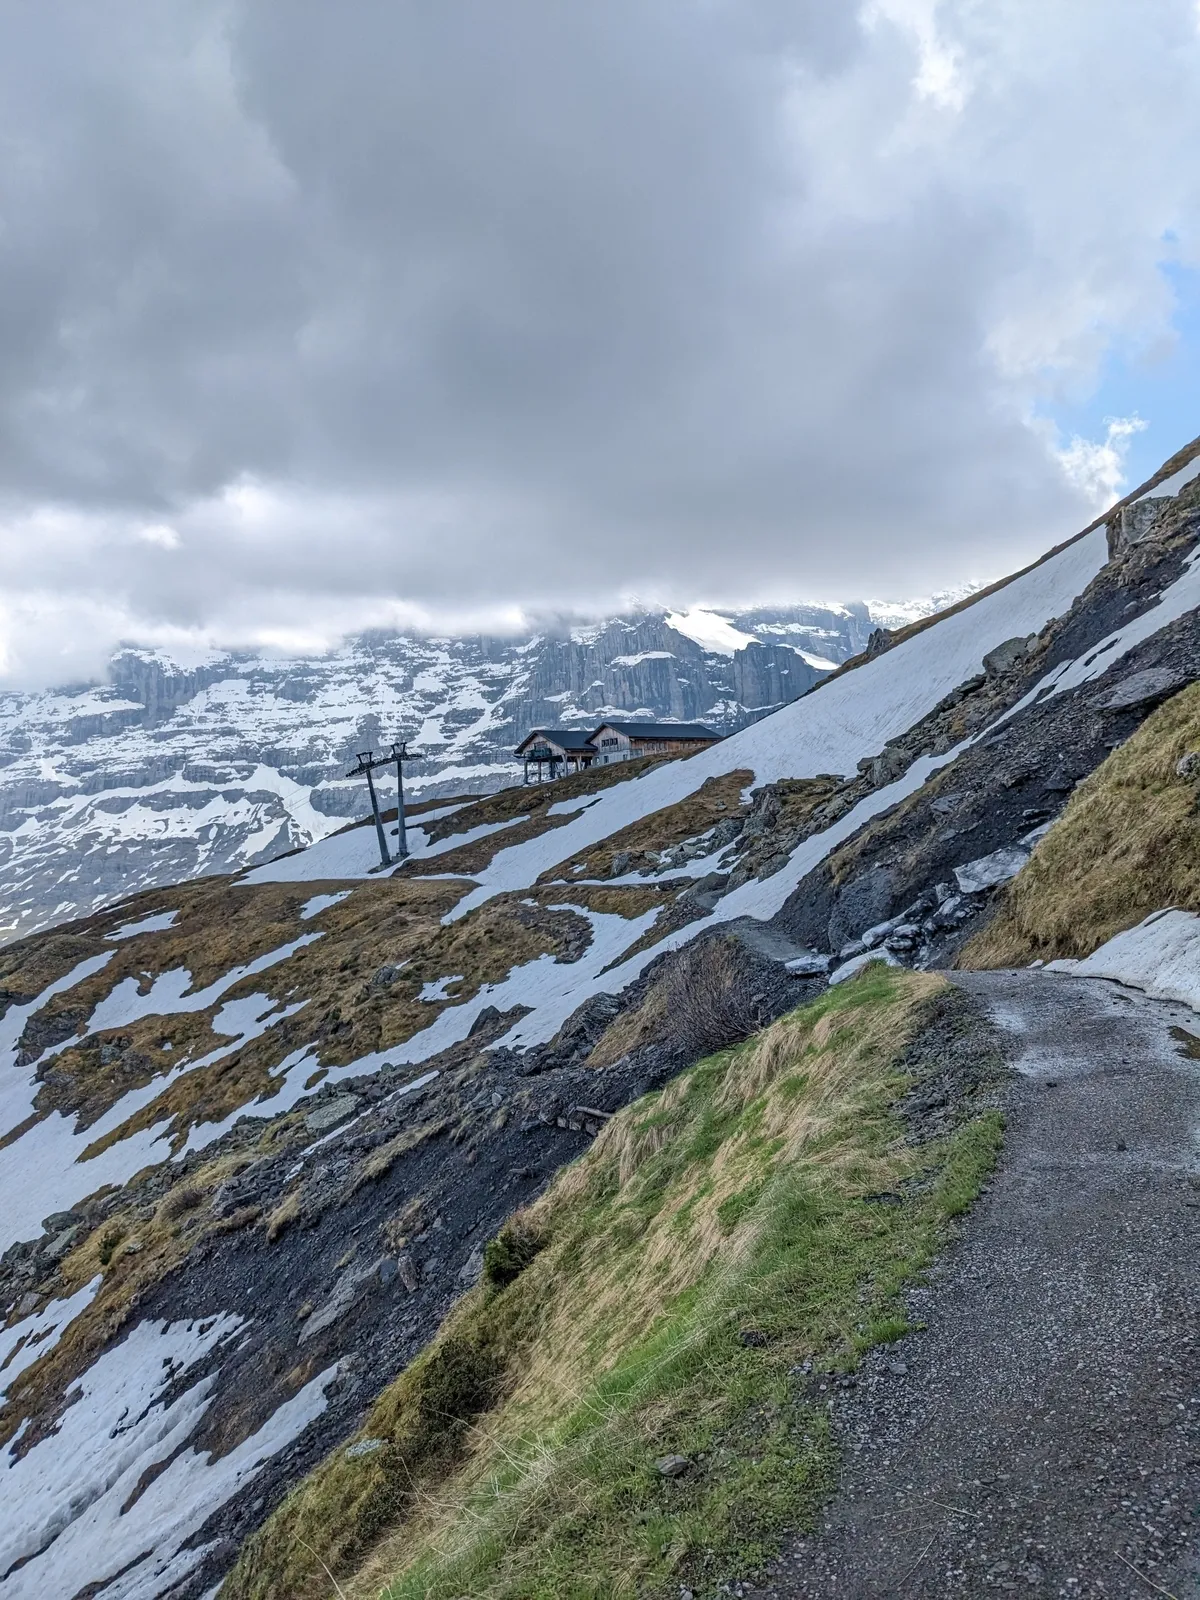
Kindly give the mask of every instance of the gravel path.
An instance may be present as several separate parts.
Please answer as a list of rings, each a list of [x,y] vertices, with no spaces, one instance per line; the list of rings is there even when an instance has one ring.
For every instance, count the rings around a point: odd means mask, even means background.
[[[818,1534],[789,1546],[765,1588],[740,1592],[765,1597],[972,1597],[1011,1592],[1031,1596],[1200,1598],[1200,1361],[1200,1149],[1200,1066],[1171,1028],[1200,1033],[1197,1014],[1100,982],[1030,971],[953,974],[1014,1040],[1018,1073],[1007,1096],[1008,1136],[1002,1165],[931,1284],[910,1297],[923,1329],[873,1356],[833,1405],[845,1452],[842,1482]]]

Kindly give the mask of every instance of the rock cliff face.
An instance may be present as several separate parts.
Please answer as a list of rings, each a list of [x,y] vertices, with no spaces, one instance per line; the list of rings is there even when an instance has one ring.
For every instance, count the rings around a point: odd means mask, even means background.
[[[805,692],[829,669],[860,650],[873,623],[867,605],[802,607],[668,621],[662,612],[619,617],[592,628],[520,638],[421,639],[378,635],[359,637],[328,656],[283,660],[231,654],[184,666],[157,652],[126,648],[113,659],[110,684],[35,694],[0,694],[0,941],[95,908],[117,895],[203,873],[236,869],[320,838],[366,808],[361,786],[343,781],[356,751],[405,735],[424,757],[410,769],[415,793],[488,792],[520,775],[511,750],[531,725],[579,725],[618,712],[707,722],[727,734]],[[730,635],[721,650],[707,646],[713,625]]]

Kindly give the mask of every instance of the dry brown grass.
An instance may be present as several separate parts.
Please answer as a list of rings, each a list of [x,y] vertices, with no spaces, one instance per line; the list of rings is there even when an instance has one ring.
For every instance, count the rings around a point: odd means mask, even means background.
[[[538,885],[527,896],[548,907],[559,905],[576,905],[601,914],[621,916],[628,920],[635,919],[656,906],[664,906],[672,903],[677,892],[676,888],[667,889],[654,883],[610,886],[602,884]]]
[[[275,1242],[292,1223],[298,1220],[301,1214],[301,1190],[297,1188],[288,1193],[267,1217],[265,1224],[265,1233],[269,1242]]]
[[[206,1190],[198,1184],[185,1183],[168,1192],[159,1206],[158,1215],[165,1222],[169,1224],[175,1223],[187,1213],[194,1210],[206,1202],[208,1195]]]
[[[611,874],[614,855],[621,853],[635,854],[663,850],[702,834],[719,822],[740,812],[740,793],[754,780],[754,774],[749,769],[739,769],[732,772],[708,778],[694,792],[678,802],[651,813],[600,841],[585,852],[577,853],[543,872],[538,883],[575,875],[572,869],[582,866],[579,877],[604,878]]]
[[[404,1039],[433,1020],[437,1008],[416,1002],[423,981],[470,967],[439,964],[460,957],[462,944],[471,941],[477,918],[443,929],[440,920],[462,894],[461,884],[385,879],[356,885],[347,899],[325,913],[319,930],[298,921],[298,912],[314,885],[239,886],[225,879],[172,891],[172,903],[184,902],[182,945],[173,929],[121,945],[106,970],[57,1001],[83,1017],[99,998],[125,977],[183,966],[194,972],[194,988],[294,939],[303,930],[323,936],[265,972],[245,978],[223,995],[217,1004],[259,991],[280,1001],[307,1001],[296,1015],[211,1066],[186,1073],[155,1100],[90,1149],[90,1155],[165,1117],[175,1117],[177,1135],[195,1123],[217,1120],[278,1086],[270,1070],[287,1051],[316,1038],[326,1064],[337,1064]],[[79,1115],[84,1128],[129,1091],[145,1084],[186,1058],[193,1060],[230,1044],[229,1036],[214,1033],[207,1013],[147,1017],[60,1054],[39,1094],[38,1109]],[[544,947],[539,932],[486,907],[477,927],[489,955],[478,982],[505,975],[504,958],[533,959]],[[371,989],[369,981],[380,965],[408,963],[403,979],[390,987]],[[109,1041],[122,1047],[118,1059],[102,1063],[98,1048]],[[561,944],[563,920],[546,916],[552,948],[556,929]]]
[[[1113,935],[1136,924],[1153,911],[1170,905],[1200,911],[1200,812],[1197,807],[1198,779],[1179,777],[1175,769],[1183,755],[1200,749],[1200,685],[1192,685],[1163,705],[1073,793],[1060,819],[1036,848],[1030,862],[1006,890],[994,920],[962,951],[959,964],[968,967],[1019,966],[1037,958],[1085,957]]]

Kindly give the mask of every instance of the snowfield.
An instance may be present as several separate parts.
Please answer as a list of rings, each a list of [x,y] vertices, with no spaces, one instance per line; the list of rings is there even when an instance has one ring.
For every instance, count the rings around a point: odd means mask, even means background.
[[[390,871],[381,864],[376,829],[372,823],[365,823],[297,853],[262,865],[245,874],[241,881],[246,884],[364,879]],[[500,822],[478,825],[430,844],[419,819],[405,825],[409,860],[419,860],[436,857],[526,821],[528,817],[517,817]],[[398,829],[393,823],[384,826],[390,854],[395,851]]]
[[[0,1459],[0,1600],[50,1600],[102,1582],[105,1600],[155,1600],[177,1584],[204,1558],[205,1546],[182,1548],[209,1516],[250,1481],[266,1460],[288,1445],[325,1408],[325,1391],[336,1375],[336,1365],[319,1374],[279,1408],[256,1433],[217,1461],[187,1443],[211,1406],[217,1375],[210,1359],[237,1337],[241,1325],[238,1318],[222,1315],[199,1323],[141,1323],[120,1343],[103,1353],[81,1379],[56,1431],[19,1457],[11,1444]],[[196,1380],[173,1399],[166,1398],[181,1376],[196,1370]],[[162,1468],[139,1492],[139,1484],[153,1468]]]

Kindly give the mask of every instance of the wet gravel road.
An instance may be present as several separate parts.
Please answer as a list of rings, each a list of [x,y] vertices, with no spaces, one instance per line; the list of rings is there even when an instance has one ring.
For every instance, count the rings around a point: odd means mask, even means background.
[[[953,974],[1009,1036],[1017,1073],[1006,1093],[1007,1143],[1001,1166],[930,1284],[909,1297],[924,1328],[872,1356],[834,1405],[844,1450],[843,1481],[816,1536],[791,1543],[765,1587],[740,1592],[765,1597],[954,1597],[995,1595],[1200,1599],[1200,1317],[1200,1065],[1172,1028],[1200,1034],[1197,1014],[1103,982],[1028,971]]]

